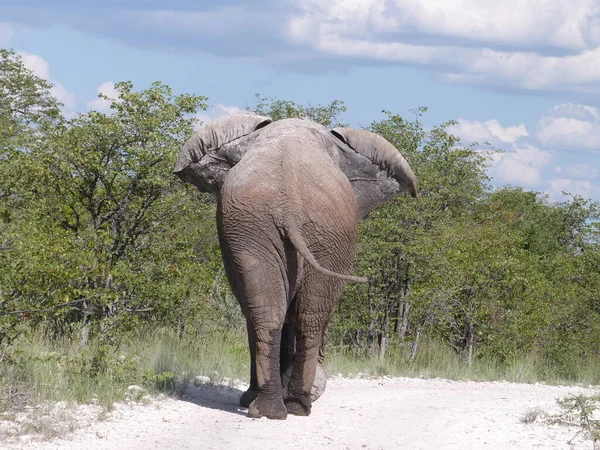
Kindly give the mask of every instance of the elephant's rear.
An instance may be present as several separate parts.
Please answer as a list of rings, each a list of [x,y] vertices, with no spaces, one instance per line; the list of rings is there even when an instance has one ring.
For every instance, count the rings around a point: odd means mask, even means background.
[[[350,182],[329,156],[317,147],[306,147],[289,160],[294,179],[293,188],[289,190],[288,199],[291,205],[298,205],[299,215],[294,223],[298,228],[312,254],[321,266],[336,273],[349,274],[354,258],[357,238],[358,210],[356,201]],[[295,216],[292,209],[290,216]]]
[[[353,261],[357,237],[358,209],[351,185],[347,178],[332,160],[330,155],[324,148],[326,142],[309,128],[291,128],[287,133],[284,125],[282,130],[274,130],[272,136],[265,136],[267,145],[255,147],[244,156],[243,163],[232,168],[223,185],[220,201],[222,226],[227,233],[227,228],[252,236],[257,240],[253,243],[247,242],[248,247],[257,245],[264,249],[264,243],[275,247],[274,251],[284,257],[286,252],[281,253],[278,236],[289,237],[290,232],[297,231],[319,264],[326,269],[347,274]]]

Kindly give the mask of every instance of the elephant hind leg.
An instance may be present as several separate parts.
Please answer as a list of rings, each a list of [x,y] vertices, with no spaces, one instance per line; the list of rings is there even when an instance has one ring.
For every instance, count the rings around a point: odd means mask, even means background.
[[[294,355],[292,374],[284,400],[288,413],[298,415],[309,415],[312,407],[312,401],[320,395],[324,389],[326,381],[323,380],[324,372],[321,367],[317,376],[317,370],[319,363],[319,354],[323,341],[324,332],[329,322],[332,311],[344,287],[344,282],[339,280],[324,279],[322,275],[314,274],[314,277],[301,288],[297,295],[296,302],[296,351]],[[318,383],[317,392],[313,392],[315,381]]]
[[[284,397],[287,398],[287,389],[292,375],[293,363],[293,359],[295,352],[295,330],[293,326],[285,323],[282,332],[282,338],[280,364],[280,368]],[[323,367],[322,352],[323,342],[319,354],[319,359],[317,364],[315,377],[311,391],[311,402],[316,401],[322,395],[325,390],[327,382],[327,376]],[[244,395],[250,395],[248,390]],[[253,396],[256,397],[256,389]]]
[[[251,251],[243,250],[234,255],[234,266],[238,265],[244,270],[236,270],[238,284],[237,289],[240,302],[247,320],[250,350],[253,359],[250,390],[240,398],[240,404],[249,402],[248,415],[255,418],[262,417],[273,419],[285,419],[288,414],[284,405],[280,373],[280,360],[281,334],[286,312],[286,292],[281,279],[273,276],[275,262],[257,258]],[[256,398],[252,399],[253,395],[256,388]]]
[[[288,385],[284,401],[288,413],[296,415],[305,416],[310,414],[312,405],[311,392],[317,366],[318,344],[316,344],[309,338],[297,336],[297,350],[295,355],[295,361],[291,379]]]
[[[284,396],[291,378],[293,363],[293,359],[295,351],[295,331],[294,326],[288,323],[284,323],[281,334],[280,359],[280,372],[281,380]],[[258,390],[258,384],[256,372],[256,339],[251,324],[248,324],[248,328],[249,344],[251,356],[251,376],[250,385],[247,391],[242,394],[240,398],[240,406],[247,408],[257,396]]]
[[[255,418],[266,417],[270,419],[285,419],[287,416],[287,411],[283,402],[283,394],[280,375],[279,358],[271,355],[279,355],[281,336],[281,329],[274,326],[271,330],[267,329],[264,333],[257,333],[256,352],[256,369],[258,385],[258,389],[256,397],[249,406],[248,412],[248,416]]]
[[[251,322],[247,318],[246,322],[247,326],[248,341],[250,354],[250,384],[248,389],[240,396],[239,403],[241,407],[248,408],[251,403],[255,400],[258,392],[258,384],[256,370],[256,337],[254,332],[254,328]]]
[[[284,397],[292,374],[293,363],[293,359],[295,352],[295,329],[293,325],[289,323],[284,323],[282,331],[280,354],[280,370],[283,390],[284,392]]]

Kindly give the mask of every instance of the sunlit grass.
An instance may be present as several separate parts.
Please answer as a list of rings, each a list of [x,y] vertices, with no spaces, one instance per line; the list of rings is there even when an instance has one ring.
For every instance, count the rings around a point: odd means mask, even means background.
[[[231,383],[237,380],[248,382],[249,370],[249,357],[245,332],[216,331],[201,338],[178,339],[174,332],[160,330],[145,330],[130,334],[117,345],[107,345],[95,340],[83,347],[76,339],[48,339],[38,332],[23,337],[7,356],[0,369],[0,412],[20,411],[24,406],[51,401],[61,401],[98,404],[108,409],[116,402],[126,398],[128,385],[141,385],[146,393],[161,391],[177,395],[184,383],[200,376],[212,383]],[[459,355],[446,346],[431,342],[424,344],[414,362],[407,357],[407,349],[399,345],[390,347],[382,360],[376,355],[368,356],[365,352],[333,347],[327,348],[326,369],[330,376],[358,377],[397,376],[482,381],[501,380],[528,383],[600,385],[600,362],[595,360],[577,362],[561,369],[550,367],[534,355],[525,355],[502,364],[490,359],[475,358],[470,365]]]
[[[225,380],[247,379],[249,359],[245,334],[229,332],[217,332],[203,339],[179,340],[174,333],[165,330],[145,331],[129,335],[120,346],[108,345],[95,341],[83,346],[76,340],[64,338],[56,340],[44,338],[41,333],[33,333],[22,338],[7,356],[0,369],[0,410],[20,409],[27,405],[48,401],[93,402],[109,408],[116,401],[124,399],[129,385],[138,383],[150,392],[157,390],[169,390],[175,386],[168,382],[170,377],[179,385],[199,375],[207,377],[214,383],[221,383]]]
[[[524,355],[502,363],[492,359],[476,358],[470,364],[462,357],[448,347],[437,343],[426,343],[413,361],[408,358],[408,350],[400,346],[390,348],[383,360],[377,355],[367,355],[359,352],[333,348],[327,350],[326,369],[328,374],[349,377],[374,377],[386,375],[394,376],[430,378],[442,378],[456,380],[489,381],[505,381],[523,383],[567,384],[600,385],[600,361],[593,359],[577,362],[568,367],[559,368],[548,366],[536,354]]]

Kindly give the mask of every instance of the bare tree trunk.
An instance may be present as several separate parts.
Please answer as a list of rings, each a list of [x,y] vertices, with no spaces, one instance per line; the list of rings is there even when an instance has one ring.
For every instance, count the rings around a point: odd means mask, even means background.
[[[375,321],[372,317],[371,319],[368,330],[367,339],[367,346],[368,354],[369,356],[373,355],[374,352],[376,339],[375,338],[375,330],[376,326]]]
[[[422,333],[424,327],[424,323],[420,322],[415,333],[415,337],[413,341],[410,353],[409,358],[412,362],[415,359],[418,353],[420,341]]]
[[[81,345],[87,345],[89,341],[90,335],[90,330],[92,318],[95,309],[93,303],[87,300],[83,300],[81,304],[81,310],[83,314],[83,321],[81,331]],[[88,288],[95,288],[96,284],[93,279],[87,278],[85,283]]]
[[[384,320],[383,329],[381,333],[380,345],[379,354],[379,360],[383,361],[385,357],[389,342],[389,336],[390,322],[391,312],[390,310],[393,306],[393,302],[389,302],[385,312]]]
[[[371,287],[369,283],[367,287],[367,292],[370,309],[370,319],[367,336],[368,355],[372,356],[374,352],[376,343],[376,323],[377,319],[376,314],[376,307],[371,291]]]
[[[356,329],[355,336],[356,345],[359,349],[362,345],[362,338],[364,330],[361,328],[357,330]]]
[[[88,301],[82,301],[82,310],[84,315],[83,320],[83,324],[81,330],[81,341],[82,345],[87,345],[89,341],[90,328],[92,315],[93,315],[93,305],[89,304]]]
[[[379,361],[383,361],[385,358],[386,353],[388,346],[388,338],[386,334],[382,334],[380,343],[379,356]]]
[[[189,309],[188,305],[189,295],[189,289],[186,293],[182,303],[180,313],[178,317],[177,336],[180,341],[183,339],[185,332],[185,324]]]
[[[178,320],[177,336],[180,341],[183,339],[185,331],[185,318],[182,316],[180,316]]]
[[[426,311],[422,316],[419,322],[415,333],[415,337],[413,341],[409,357],[411,361],[415,359],[418,353],[420,343],[424,328],[429,322],[432,316],[430,311]]]
[[[101,336],[105,336],[108,332],[110,328],[110,319],[111,319],[117,316],[118,308],[118,304],[116,301],[112,301],[106,308],[103,308],[102,312],[104,313],[102,319],[100,326],[100,332]],[[112,274],[110,274],[105,278],[104,286],[106,290],[111,290],[113,278]]]
[[[404,342],[408,333],[409,321],[409,314],[411,306],[410,297],[411,287],[412,281],[408,274],[409,268],[409,264],[406,264],[405,277],[398,301],[396,324],[396,333],[402,342]]]
[[[401,341],[404,342],[408,333],[408,329],[409,321],[408,322],[410,307],[411,305],[409,300],[405,299],[399,299],[399,305],[397,322],[399,325],[397,329],[397,334]]]
[[[474,354],[475,342],[475,334],[474,332],[472,323],[470,323],[469,326],[468,330],[467,343],[467,357],[468,365],[471,366]]]

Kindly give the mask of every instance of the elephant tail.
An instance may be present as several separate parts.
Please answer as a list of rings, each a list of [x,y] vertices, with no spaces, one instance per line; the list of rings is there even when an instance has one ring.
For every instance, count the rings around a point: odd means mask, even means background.
[[[292,228],[288,230],[289,239],[296,249],[309,264],[318,272],[324,275],[329,276],[350,282],[368,283],[368,279],[365,277],[360,277],[340,274],[326,269],[319,265],[307,246],[303,238],[297,230]]]

